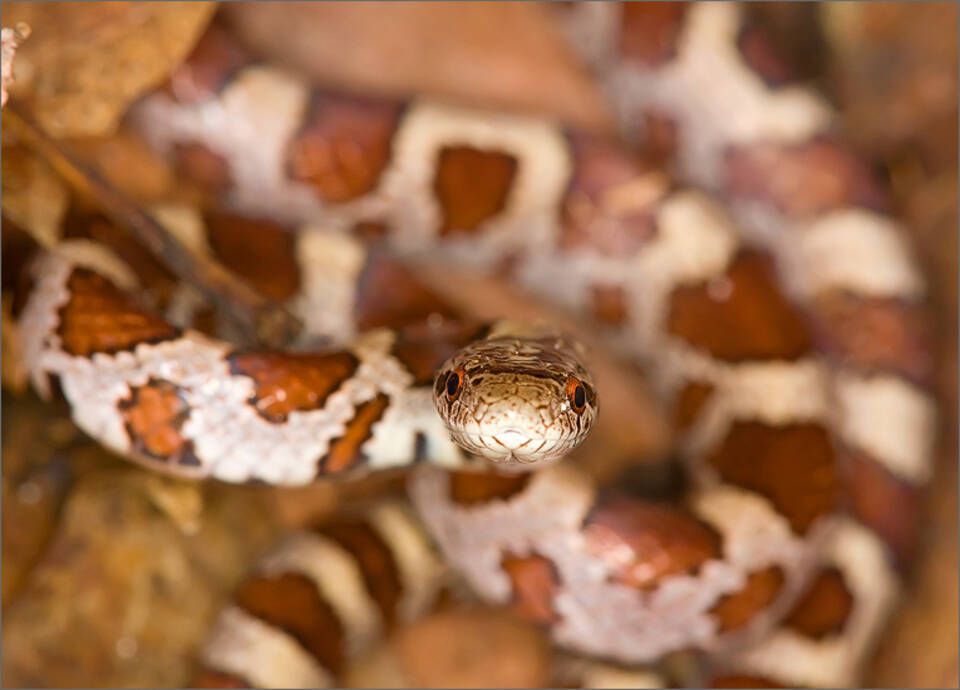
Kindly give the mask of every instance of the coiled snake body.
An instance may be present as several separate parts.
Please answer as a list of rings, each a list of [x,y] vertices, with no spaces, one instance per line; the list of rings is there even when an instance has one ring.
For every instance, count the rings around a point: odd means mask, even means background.
[[[210,252],[302,316],[311,334],[343,347],[285,352],[240,349],[152,314],[126,293],[137,288],[136,252],[74,238],[33,265],[30,295],[20,317],[33,383],[42,394],[62,393],[80,427],[112,449],[152,468],[185,476],[289,484],[421,462],[409,483],[413,505],[443,555],[483,598],[512,606],[546,626],[559,646],[627,664],[653,663],[677,650],[707,653],[710,683],[851,684],[895,597],[898,567],[908,555],[919,492],[929,475],[934,418],[923,310],[924,282],[888,209],[883,185],[834,133],[827,104],[795,84],[736,5],[584,4],[562,10],[574,42],[607,83],[628,134],[673,157],[682,186],[625,148],[533,117],[473,111],[426,101],[403,103],[312,90],[297,77],[257,63],[214,26],[169,83],[130,113],[146,138],[234,211],[300,227],[295,233],[240,218],[209,217],[206,231],[182,234],[196,250]],[[389,623],[423,613],[437,588],[439,567],[406,507],[390,503],[363,518],[292,536],[242,585],[203,653],[210,680],[310,687],[328,682]],[[464,322],[410,281],[389,297],[405,311],[403,324],[367,294],[365,284],[393,274],[364,258],[361,236],[401,254],[431,253],[497,272],[595,323],[619,349],[643,365],[672,415],[690,484],[677,501],[652,501],[622,491],[602,492],[573,465],[555,461],[583,440],[601,401],[578,345],[541,327]],[[189,290],[161,299],[169,315],[183,320]],[[475,475],[477,453],[511,474]]]

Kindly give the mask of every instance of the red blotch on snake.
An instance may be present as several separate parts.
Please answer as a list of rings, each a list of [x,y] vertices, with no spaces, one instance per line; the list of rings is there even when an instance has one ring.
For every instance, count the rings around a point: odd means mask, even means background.
[[[232,374],[249,376],[255,383],[255,394],[248,400],[263,418],[274,423],[284,423],[292,411],[308,411],[322,408],[328,397],[356,373],[359,363],[354,355],[344,352],[322,353],[288,353],[272,351],[257,352],[238,352],[230,354],[227,359]]]
[[[439,150],[433,188],[443,213],[440,231],[443,235],[475,231],[480,224],[501,212],[505,205],[518,168],[517,160],[511,155],[500,151],[482,150],[465,146],[449,146]]]
[[[96,353],[114,354],[121,351],[131,350],[140,344],[151,344],[174,339],[180,336],[180,330],[141,306],[128,294],[100,275],[87,269],[75,268],[68,279],[66,286],[70,296],[68,301],[59,311],[59,324],[57,332],[67,353],[82,357],[88,357]]]
[[[297,573],[283,573],[275,575],[252,576],[241,583],[234,597],[235,603],[249,614],[288,633],[326,669],[335,675],[343,668],[345,660],[345,646],[343,625],[330,604],[321,597],[314,582],[310,578]]]

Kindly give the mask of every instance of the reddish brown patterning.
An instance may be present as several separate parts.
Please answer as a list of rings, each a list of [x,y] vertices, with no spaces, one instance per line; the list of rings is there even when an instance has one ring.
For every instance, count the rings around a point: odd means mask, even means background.
[[[626,60],[637,61],[650,66],[658,66],[668,61],[675,55],[677,42],[687,8],[686,3],[676,2],[645,2],[641,3],[623,3],[622,8],[623,15],[619,45],[621,53]]]
[[[503,152],[481,150],[464,146],[447,146],[439,151],[433,188],[442,209],[443,217],[440,229],[441,234],[451,234],[476,230],[480,224],[502,211],[507,201],[507,197],[517,172],[517,160],[512,156]]]
[[[562,222],[559,246],[568,251],[589,247],[604,254],[621,257],[636,254],[656,233],[654,215],[659,201],[669,189],[667,178],[633,156],[625,154],[623,150],[608,143],[586,136],[570,134],[569,138],[574,158],[573,175],[562,204]]]
[[[714,385],[694,381],[687,383],[677,396],[674,407],[674,421],[678,429],[686,431],[698,418],[703,406],[708,402],[714,391]]]
[[[155,309],[162,310],[168,305],[170,296],[177,285],[177,279],[167,266],[160,262],[141,244],[136,241],[130,233],[100,215],[90,216],[79,215],[68,217],[64,227],[64,238],[79,238],[90,239],[104,244],[134,271],[140,284],[141,294]]]
[[[513,596],[513,608],[519,615],[534,621],[547,624],[556,622],[560,618],[553,608],[553,597],[559,586],[558,574],[555,567],[549,559],[536,555],[524,557],[504,557],[501,566],[512,582]]]
[[[651,160],[662,166],[669,167],[669,161],[676,152],[678,144],[678,128],[676,122],[667,114],[656,108],[652,107],[643,111],[638,123],[642,131],[641,145],[644,152]]]
[[[377,604],[386,625],[391,626],[397,619],[397,607],[403,593],[401,580],[393,554],[380,535],[365,522],[358,520],[341,519],[330,522],[317,529],[319,533],[335,541],[356,558],[366,588],[371,597]]]
[[[142,343],[156,343],[180,337],[180,330],[138,305],[131,296],[97,273],[85,269],[75,268],[68,281],[69,300],[59,311],[59,326],[57,332],[62,341],[64,350],[73,355],[88,357],[96,353],[112,354],[131,349]]]
[[[656,587],[664,577],[679,573],[694,573],[706,561],[720,556],[720,537],[710,528],[676,506],[623,498],[605,502],[596,507],[583,525],[588,550],[602,560],[609,560],[616,581],[629,586],[645,589]],[[628,565],[623,563],[624,549],[628,549],[632,556]]]
[[[467,506],[485,503],[498,498],[504,500],[523,491],[531,479],[531,474],[499,474],[491,472],[483,473],[461,472],[455,472],[450,474],[450,495],[452,500],[459,505]]]
[[[735,148],[728,152],[726,162],[728,191],[738,197],[769,202],[790,216],[806,217],[849,206],[859,206],[880,211],[886,210],[886,198],[877,182],[875,173],[850,151],[836,142],[825,140],[816,140],[792,146],[774,144],[756,145],[741,149]]]
[[[796,80],[798,76],[793,66],[776,51],[776,47],[760,26],[748,19],[742,27],[737,40],[737,45],[745,62],[763,79],[764,83],[773,88],[784,86]]]
[[[616,86],[611,109],[624,135],[645,140],[646,152],[518,113],[497,117],[419,98],[404,103],[314,90],[306,80],[257,63],[215,25],[165,88],[131,111],[130,122],[212,197],[210,207],[287,219],[290,227],[206,210],[210,253],[266,297],[297,311],[307,328],[336,324],[334,339],[360,337],[339,352],[246,351],[189,333],[173,346],[139,348],[138,357],[92,357],[181,336],[107,281],[74,266],[117,270],[91,253],[54,250],[33,276],[39,296],[26,309],[31,375],[41,393],[62,385],[81,429],[153,469],[232,482],[303,483],[327,476],[339,480],[418,463],[403,479],[430,538],[422,538],[403,505],[371,506],[370,524],[350,516],[301,532],[239,587],[202,657],[211,669],[195,679],[203,685],[273,684],[273,672],[308,685],[354,680],[341,672],[394,625],[426,612],[449,573],[431,551],[435,545],[483,599],[537,621],[560,647],[625,665],[652,664],[705,683],[718,670],[717,686],[773,686],[785,668],[792,682],[849,682],[896,594],[896,575],[874,531],[903,558],[913,544],[934,406],[927,396],[932,365],[921,300],[922,274],[902,248],[878,174],[833,135],[830,107],[814,94],[788,87],[797,76],[756,24],[733,3],[595,3],[566,8],[590,64],[605,70],[598,81]],[[461,319],[454,304],[434,294],[393,252],[455,268],[460,258],[505,277],[600,327],[602,339],[648,373],[667,410],[655,448],[676,461],[669,470],[633,471],[611,487],[592,475],[619,458],[603,458],[605,443],[564,459],[594,423],[598,394],[579,349],[552,332],[540,340]],[[326,274],[323,233],[344,231],[354,240],[346,270]],[[646,432],[613,403],[622,420],[605,427],[618,449]],[[510,464],[519,474],[477,473],[472,453]],[[454,644],[484,636],[457,626]],[[677,652],[695,661],[691,669],[673,669]],[[603,468],[578,466],[595,448]],[[191,295],[172,291],[180,317]],[[306,313],[332,296],[331,314]],[[427,654],[424,666],[444,666],[438,654]],[[818,254],[836,249],[825,266]]]
[[[346,471],[363,460],[363,456],[360,450],[360,446],[371,437],[373,424],[380,420],[389,404],[389,397],[381,393],[371,400],[360,405],[356,409],[353,417],[347,425],[345,433],[331,443],[330,451],[319,461],[319,474],[323,475]]]
[[[736,257],[725,275],[706,284],[679,287],[671,297],[668,324],[669,332],[721,360],[738,361],[756,359],[794,359],[808,352],[811,346],[811,340],[801,312],[785,298],[778,288],[773,262],[767,255],[752,251],[745,251]]]
[[[321,408],[328,397],[356,372],[359,362],[352,354],[341,352],[320,354],[306,353],[267,352],[236,352],[227,357],[232,374],[250,376],[256,384],[256,391],[250,402],[262,417],[274,423],[283,423],[292,411],[307,411]]]
[[[400,103],[321,92],[316,92],[303,128],[289,143],[287,170],[292,179],[311,185],[320,199],[330,203],[344,203],[368,193],[374,189],[389,159],[392,137],[402,111]]]
[[[408,268],[376,251],[372,251],[358,278],[354,306],[354,318],[360,331],[380,327],[399,328],[435,314],[447,318],[456,316],[458,310],[426,287]]]
[[[593,290],[593,315],[599,322],[614,326],[620,326],[625,322],[628,316],[625,290],[617,286],[595,286]]]
[[[930,347],[929,321],[922,305],[894,299],[868,298],[840,293],[830,293],[819,296],[814,304],[813,322],[818,341],[827,354],[845,366],[864,371],[885,371],[899,374],[921,386],[929,385],[934,363]]]
[[[273,576],[252,577],[245,580],[235,594],[235,603],[249,614],[290,634],[327,669],[334,673],[341,671],[345,661],[344,636],[342,624],[331,606],[321,598],[313,581],[304,575],[293,573],[285,573]]]
[[[915,488],[893,474],[865,452],[857,449],[844,448],[841,457],[841,467],[846,496],[853,512],[859,520],[876,532],[892,550],[901,565],[908,561],[916,545],[914,540],[920,515],[922,496]]]
[[[787,426],[768,426],[762,422],[737,422],[733,423],[721,446],[708,457],[708,463],[716,469],[725,481],[755,491],[769,499],[797,533],[803,534],[816,519],[836,509],[840,491],[834,454],[827,431],[818,424],[795,424]]]
[[[223,195],[229,190],[233,182],[228,163],[225,158],[208,147],[198,142],[176,143],[172,151],[173,163],[178,175],[198,186],[203,190],[214,195]]]
[[[151,457],[173,460],[177,465],[199,465],[192,451],[192,443],[183,438],[180,431],[189,414],[189,408],[175,385],[165,381],[151,380],[148,384],[132,389],[128,399],[120,401],[118,406],[125,421],[125,426],[135,451]]]
[[[835,568],[828,568],[821,571],[784,621],[784,625],[805,636],[817,639],[841,632],[853,608],[853,597],[845,582],[843,574]]]
[[[230,214],[212,213],[205,217],[210,245],[217,259],[269,298],[279,301],[287,300],[297,293],[300,286],[300,266],[295,254],[296,235],[291,229],[263,219],[252,219]]]
[[[206,100],[217,94],[239,70],[253,62],[253,57],[234,40],[223,27],[213,24],[202,36],[187,59],[174,73],[165,88],[178,100],[184,103],[198,103]]]
[[[450,321],[434,326],[427,320],[409,325],[398,332],[397,339],[392,352],[407,368],[414,375],[414,385],[428,385],[434,380],[434,373],[442,363],[466,345],[483,336],[488,330],[488,325],[462,321]]]
[[[743,627],[774,602],[781,591],[784,583],[783,571],[778,567],[775,566],[750,574],[743,589],[738,592],[722,597],[710,612],[720,621],[719,630],[724,632]]]

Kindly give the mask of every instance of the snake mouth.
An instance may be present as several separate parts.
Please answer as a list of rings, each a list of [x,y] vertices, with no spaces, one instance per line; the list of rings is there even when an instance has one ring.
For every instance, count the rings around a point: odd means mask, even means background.
[[[527,467],[545,464],[566,454],[568,448],[562,437],[557,435],[545,436],[530,433],[514,427],[509,427],[486,433],[460,433],[461,442],[465,448],[481,455],[494,464],[504,468],[523,466]]]
[[[505,465],[527,465],[542,464],[544,459],[539,457],[519,456],[512,451],[511,451],[499,462]]]
[[[558,435],[532,435],[522,431],[512,429],[507,432],[500,431],[480,433],[462,432],[461,436],[467,441],[495,452],[500,450],[504,453],[518,453],[524,456],[535,455],[545,449],[551,448],[562,442],[562,437]]]
[[[493,441],[511,452],[528,446],[533,440],[529,434],[517,428],[504,428],[492,434]]]

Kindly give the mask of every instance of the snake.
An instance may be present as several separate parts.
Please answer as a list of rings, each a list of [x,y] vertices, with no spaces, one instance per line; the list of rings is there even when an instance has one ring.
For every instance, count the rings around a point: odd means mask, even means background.
[[[288,350],[267,350],[221,338],[229,329],[185,286],[101,219],[80,223],[29,266],[17,315],[31,382],[41,396],[65,401],[77,426],[112,451],[156,471],[193,479],[295,485],[409,466],[409,504],[392,500],[288,537],[239,586],[204,647],[198,685],[313,688],[336,683],[347,664],[394,624],[424,615],[439,594],[445,562],[485,601],[506,606],[541,625],[558,647],[617,668],[655,669],[677,653],[704,659],[687,683],[715,686],[854,686],[897,600],[931,471],[936,424],[927,288],[881,177],[844,139],[831,105],[800,80],[746,7],[727,3],[571,3],[555,10],[557,25],[607,92],[623,128],[619,140],[584,132],[536,115],[476,109],[423,97],[403,100],[318,88],[299,75],[263,62],[215,22],[167,82],[132,107],[127,120],[184,177],[217,203],[212,211],[163,216],[191,250],[209,254],[302,318],[305,334]],[[672,421],[674,460],[685,469],[683,486],[668,496],[647,496],[624,485],[601,486],[569,457],[588,436],[603,404],[584,346],[548,324],[472,321],[428,289],[399,258],[422,257],[486,271],[580,317],[648,378]]]

